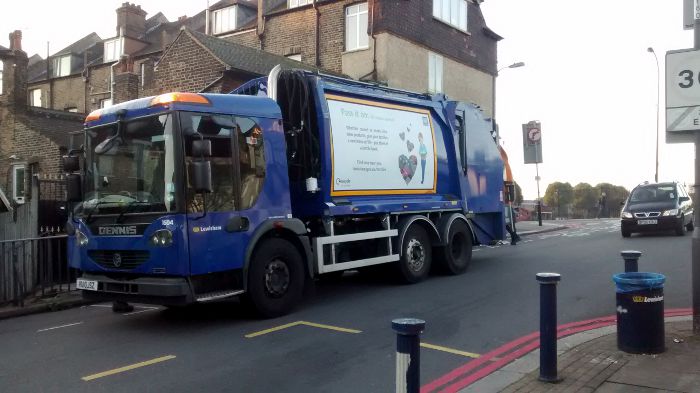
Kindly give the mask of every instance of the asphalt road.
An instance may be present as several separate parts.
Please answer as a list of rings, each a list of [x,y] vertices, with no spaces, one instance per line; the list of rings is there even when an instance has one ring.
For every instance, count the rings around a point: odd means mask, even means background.
[[[366,274],[348,273],[338,282],[321,282],[294,314],[274,320],[252,320],[236,302],[213,304],[177,312],[137,305],[133,313],[113,314],[107,305],[97,305],[0,321],[0,392],[164,392],[385,392],[394,390],[395,338],[389,322],[396,317],[415,317],[428,321],[421,341],[434,347],[421,349],[422,383],[427,383],[470,361],[474,357],[538,329],[539,288],[534,274],[547,271],[563,274],[558,288],[559,324],[615,314],[615,291],[610,275],[624,270],[619,250],[634,249],[644,252],[639,270],[665,273],[665,308],[691,307],[690,282],[691,235],[661,234],[621,238],[618,220],[582,220],[566,222],[570,229],[525,237],[517,246],[478,247],[469,271],[462,276],[434,276],[421,284],[406,286]]]

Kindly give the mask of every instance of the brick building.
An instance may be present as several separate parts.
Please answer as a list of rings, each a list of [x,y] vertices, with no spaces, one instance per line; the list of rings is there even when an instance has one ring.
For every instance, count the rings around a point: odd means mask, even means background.
[[[29,106],[27,85],[29,60],[26,54],[21,48],[21,32],[16,31],[10,34],[10,48],[0,47],[0,105],[0,189],[10,191],[11,199],[15,203],[23,203],[31,175],[42,173],[59,174],[60,155],[70,146],[70,132],[81,130],[82,126],[83,116],[78,114]]]

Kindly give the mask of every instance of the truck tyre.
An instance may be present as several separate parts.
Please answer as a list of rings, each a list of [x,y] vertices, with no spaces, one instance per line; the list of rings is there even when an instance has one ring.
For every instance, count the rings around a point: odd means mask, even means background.
[[[406,283],[416,283],[425,279],[429,274],[432,258],[432,246],[428,235],[425,230],[419,225],[414,224],[409,227],[405,234],[401,247],[402,254],[398,264],[401,279]]]
[[[436,262],[441,272],[453,275],[461,274],[468,269],[472,256],[472,238],[471,233],[466,223],[462,220],[457,219],[452,224],[448,233],[445,246],[436,249],[438,258]]]
[[[250,264],[248,275],[248,286],[247,299],[259,315],[265,318],[272,318],[288,314],[300,300],[303,294],[305,273],[302,258],[294,245],[283,239],[273,238],[263,242],[257,247]]]

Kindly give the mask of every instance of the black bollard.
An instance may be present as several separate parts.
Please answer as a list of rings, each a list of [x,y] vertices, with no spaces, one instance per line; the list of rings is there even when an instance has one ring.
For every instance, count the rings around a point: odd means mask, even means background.
[[[420,389],[420,335],[423,331],[425,327],[425,321],[419,319],[407,318],[401,318],[392,320],[392,328],[397,334],[396,373],[396,393],[419,393]]]
[[[625,272],[638,272],[638,260],[642,254],[640,251],[630,250],[625,250],[621,251],[621,257],[623,257],[625,265]]]
[[[560,381],[557,375],[557,337],[556,286],[561,277],[559,273],[539,273],[535,276],[540,284],[540,366],[539,381],[555,383]]]

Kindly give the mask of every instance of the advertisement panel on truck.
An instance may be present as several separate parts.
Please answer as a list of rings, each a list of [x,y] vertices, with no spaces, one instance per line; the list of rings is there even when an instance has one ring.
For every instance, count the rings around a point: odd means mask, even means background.
[[[432,119],[428,110],[326,94],[330,114],[331,126],[332,178],[331,195],[336,196],[390,194],[427,194],[435,193],[436,185],[436,146]]]

